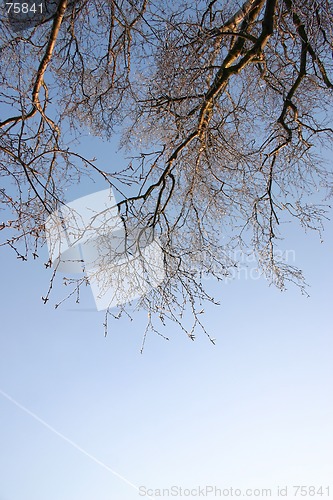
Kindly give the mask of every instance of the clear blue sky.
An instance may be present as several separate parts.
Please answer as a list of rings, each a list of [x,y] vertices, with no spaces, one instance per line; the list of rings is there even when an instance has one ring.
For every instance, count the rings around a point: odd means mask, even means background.
[[[54,311],[53,303],[62,291],[59,285],[52,300],[45,306],[40,299],[48,287],[49,272],[44,269],[47,253],[45,248],[38,260],[21,263],[9,249],[1,249],[0,422],[0,500],[131,500],[150,497],[141,495],[126,480],[139,487],[168,488],[174,485],[189,488],[209,485],[222,488],[271,488],[271,498],[277,498],[277,488],[288,485],[288,498],[294,498],[292,485],[329,486],[333,497],[332,298],[332,260],[333,234],[331,222],[326,225],[325,242],[321,244],[316,234],[305,234],[295,226],[288,226],[284,247],[294,252],[296,265],[302,268],[310,286],[308,299],[293,285],[284,294],[266,284],[265,280],[241,279],[219,285],[212,281],[206,283],[221,301],[220,308],[207,308],[206,324],[217,341],[215,348],[202,334],[194,343],[174,329],[168,330],[169,342],[152,335],[148,337],[143,356],[140,351],[145,322],[144,314],[136,316],[133,322],[125,319],[112,324],[107,339],[103,334],[103,313],[94,312],[93,298],[87,289],[80,305],[69,302]],[[113,153],[113,145],[98,146],[99,160],[108,164],[120,162]],[[83,195],[99,187],[82,185],[77,192]],[[85,148],[93,147],[94,141],[85,141]],[[3,392],[25,408],[16,406]]]

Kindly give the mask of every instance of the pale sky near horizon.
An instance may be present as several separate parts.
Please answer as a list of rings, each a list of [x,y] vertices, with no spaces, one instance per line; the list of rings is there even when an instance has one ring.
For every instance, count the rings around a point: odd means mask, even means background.
[[[313,232],[306,235],[295,224],[286,226],[283,247],[305,273],[310,298],[303,295],[291,284],[286,292],[280,292],[254,273],[226,283],[207,281],[207,285],[221,302],[220,307],[206,307],[206,322],[209,332],[217,339],[214,347],[202,333],[194,343],[172,326],[167,328],[168,342],[155,335],[148,335],[143,355],[140,351],[146,318],[143,313],[111,324],[109,335],[104,339],[103,314],[95,311],[92,295],[87,287],[79,305],[73,300],[55,310],[53,305],[64,290],[59,284],[47,306],[40,299],[47,289],[50,272],[43,269],[48,255],[45,247],[37,260],[21,263],[10,249],[1,248],[0,401],[0,500],[132,500],[149,497],[139,493],[134,487],[159,489],[175,486],[189,489],[212,486],[223,489],[270,488],[272,498],[278,498],[278,488],[288,487],[288,498],[295,498],[293,485],[323,487],[324,497],[328,486],[333,497],[332,296],[332,255],[333,241],[332,222],[327,222],[323,244]],[[102,162],[118,164],[111,145],[99,143],[97,150]],[[84,195],[92,191],[92,185],[75,188],[76,194]],[[87,151],[95,144],[92,138],[81,147]]]

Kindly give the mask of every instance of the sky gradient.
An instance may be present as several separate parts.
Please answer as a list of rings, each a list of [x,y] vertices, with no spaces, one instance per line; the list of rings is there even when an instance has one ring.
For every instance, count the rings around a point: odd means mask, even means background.
[[[0,425],[0,500],[129,500],[148,497],[143,488],[170,488],[174,485],[189,489],[211,485],[222,489],[271,488],[271,498],[277,498],[277,489],[288,485],[288,498],[294,498],[292,487],[296,485],[328,487],[333,476],[332,331],[332,224],[328,223],[323,244],[315,233],[306,235],[295,226],[286,227],[287,240],[282,244],[295,256],[294,264],[302,268],[309,286],[310,297],[303,296],[294,285],[283,293],[268,285],[265,279],[237,278],[232,282],[219,284],[207,280],[207,285],[221,302],[221,307],[206,307],[206,323],[209,331],[217,340],[214,347],[203,334],[193,342],[174,328],[167,328],[168,342],[155,335],[148,335],[142,356],[140,352],[146,318],[142,312],[131,321],[125,318],[111,324],[108,336],[104,339],[103,314],[95,311],[92,297],[88,286],[78,306],[73,299],[55,310],[54,304],[64,291],[59,282],[49,303],[45,306],[40,299],[47,289],[50,272],[43,269],[48,255],[45,247],[38,260],[21,263],[9,249],[1,249]],[[129,482],[141,489],[141,495]],[[23,407],[18,407],[7,395]]]

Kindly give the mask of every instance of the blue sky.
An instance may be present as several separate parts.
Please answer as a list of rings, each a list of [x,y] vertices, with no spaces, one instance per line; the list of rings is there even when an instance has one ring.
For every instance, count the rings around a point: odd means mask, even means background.
[[[79,305],[72,301],[55,310],[53,304],[64,291],[59,283],[49,303],[45,306],[40,299],[47,289],[50,272],[43,268],[48,255],[45,247],[38,260],[21,263],[9,249],[1,248],[0,423],[0,500],[127,500],[147,498],[128,483],[141,487],[160,489],[176,485],[188,488],[211,485],[221,488],[271,488],[271,498],[277,498],[277,488],[288,486],[288,498],[295,498],[293,485],[330,487],[333,496],[332,306],[332,222],[327,222],[324,243],[313,233],[305,234],[295,225],[286,226],[286,239],[282,245],[295,256],[295,265],[303,269],[309,288],[310,297],[303,296],[294,285],[283,293],[268,285],[264,279],[236,279],[232,282],[218,284],[211,280],[206,284],[222,303],[218,308],[206,307],[206,322],[209,331],[217,340],[215,348],[203,334],[193,343],[175,328],[167,327],[165,334],[172,339],[168,342],[155,335],[149,335],[142,356],[140,351],[146,318],[144,313],[137,314],[132,322],[125,318],[110,325],[109,335],[104,339],[103,314],[95,311],[92,295],[87,287]],[[113,152],[113,143],[97,147],[101,161],[111,166],[122,161]],[[83,184],[72,192],[83,195],[102,187]],[[85,141],[86,150],[97,143]]]

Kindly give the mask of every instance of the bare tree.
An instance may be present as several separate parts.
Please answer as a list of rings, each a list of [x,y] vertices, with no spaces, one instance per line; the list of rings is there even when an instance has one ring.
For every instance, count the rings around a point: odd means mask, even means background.
[[[13,19],[3,13],[0,29],[1,75],[1,176],[6,178],[0,192],[0,200],[14,215],[0,226],[5,237],[4,241],[24,260],[31,250],[34,256],[45,239],[44,226],[46,218],[64,202],[64,188],[86,175],[98,174],[119,193],[119,211],[129,235],[137,226],[151,229],[161,242],[166,276],[162,284],[140,299],[138,306],[148,309],[149,327],[155,330],[153,318],[173,320],[193,339],[196,327],[204,328],[201,322],[202,302],[215,300],[206,293],[202,279],[204,275],[222,279],[238,264],[233,249],[252,250],[268,279],[283,290],[288,280],[304,286],[301,270],[275,258],[282,222],[295,219],[304,227],[320,230],[326,213],[325,204],[316,207],[311,196],[320,189],[324,200],[332,193],[332,168],[319,154],[332,146],[333,30],[333,6],[328,0],[248,0],[241,4],[236,1],[216,0],[207,1],[129,0],[81,0],[75,3],[59,0],[51,16],[13,26]],[[67,137],[78,137],[86,129],[105,138],[121,133],[121,146],[132,154],[127,169],[115,172],[99,169],[94,161],[82,156],[79,149],[71,148]],[[193,313],[193,326],[188,330],[181,318],[188,305]],[[135,189],[135,196],[125,195],[127,185]]]

